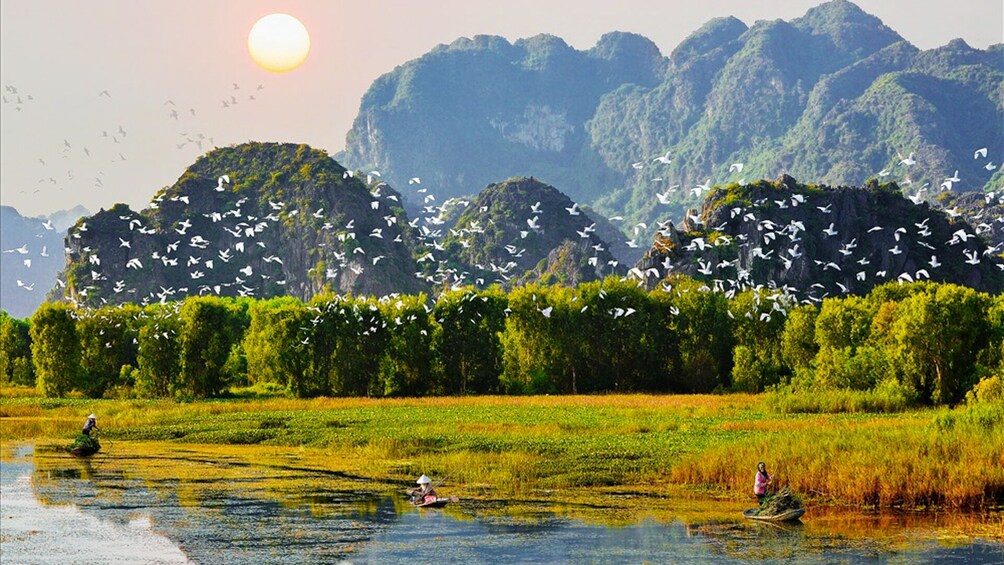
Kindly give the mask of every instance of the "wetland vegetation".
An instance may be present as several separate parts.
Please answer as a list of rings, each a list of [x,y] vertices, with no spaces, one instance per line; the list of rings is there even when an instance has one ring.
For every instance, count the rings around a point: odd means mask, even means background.
[[[3,441],[65,444],[90,411],[99,415],[103,444],[155,443],[164,452],[195,445],[224,454],[271,452],[277,455],[296,453],[310,468],[325,469],[379,485],[405,484],[421,473],[448,478],[454,494],[476,498],[542,497],[567,500],[612,490],[648,497],[679,496],[713,496],[735,501],[749,500],[755,462],[766,460],[782,484],[789,484],[811,503],[841,506],[994,510],[1000,507],[1004,493],[1004,406],[990,402],[955,408],[921,408],[888,413],[795,411],[782,394],[534,396],[445,397],[413,399],[320,398],[314,399],[269,398],[198,401],[57,399],[40,398],[28,389],[7,388],[0,409]]]

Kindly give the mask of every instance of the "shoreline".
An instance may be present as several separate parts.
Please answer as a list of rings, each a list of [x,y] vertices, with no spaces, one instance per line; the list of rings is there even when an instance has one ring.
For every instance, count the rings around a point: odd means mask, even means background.
[[[160,442],[162,452],[198,449],[228,458],[255,452],[280,467],[289,456],[301,457],[306,467],[381,484],[406,484],[422,473],[450,476],[470,498],[505,498],[530,492],[580,499],[605,491],[660,497],[667,492],[688,498],[709,498],[751,505],[752,470],[744,472],[758,460],[768,460],[768,469],[812,505],[868,511],[891,509],[905,512],[1000,511],[1003,506],[993,493],[1004,484],[1004,471],[992,462],[1004,460],[1004,436],[968,423],[965,409],[917,409],[893,413],[792,414],[775,412],[754,395],[691,396],[613,395],[569,397],[458,397],[423,399],[262,399],[176,403],[167,401],[6,398],[0,400],[3,445],[22,440],[58,445],[69,440],[79,414],[100,413],[101,440],[121,445]],[[943,477],[931,481],[932,461]],[[922,446],[928,459],[917,458]]]

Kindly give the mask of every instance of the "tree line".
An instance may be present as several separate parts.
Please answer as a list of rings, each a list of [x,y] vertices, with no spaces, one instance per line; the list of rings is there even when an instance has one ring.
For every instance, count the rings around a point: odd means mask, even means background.
[[[806,389],[892,389],[921,404],[954,404],[983,378],[1004,375],[1004,297],[987,295],[959,285],[934,283],[886,284],[863,296],[825,298],[820,305],[798,305],[792,297],[770,289],[727,295],[680,276],[653,291],[613,278],[572,287],[528,285],[507,293],[497,288],[450,290],[433,301],[424,295],[393,295],[384,298],[320,295],[306,303],[287,297],[268,299],[193,297],[174,303],[80,308],[57,302],[44,303],[28,321],[0,314],[0,378],[7,384],[34,386],[51,398],[76,392],[94,398],[106,396],[207,398],[226,395],[231,388],[259,385],[280,386],[296,396],[407,396],[473,394],[564,394],[617,392],[694,393],[720,391],[762,391],[777,385]]]

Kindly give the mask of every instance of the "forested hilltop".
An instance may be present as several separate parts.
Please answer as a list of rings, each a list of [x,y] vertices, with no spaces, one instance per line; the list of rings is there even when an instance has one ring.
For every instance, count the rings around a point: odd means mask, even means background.
[[[412,240],[399,196],[388,185],[373,191],[322,151],[298,144],[250,143],[214,150],[197,159],[172,186],[161,189],[153,197],[148,208],[137,212],[122,203],[79,220],[66,232],[67,268],[54,294],[82,304],[165,301],[205,293],[227,296],[264,296],[287,295],[308,299],[323,289],[358,293],[415,292],[423,288],[412,274],[417,268],[411,253]]]
[[[0,373],[4,383],[36,386],[47,396],[64,396],[75,390],[92,397],[213,397],[237,387],[257,386],[300,396],[413,396],[438,394],[541,393],[762,391],[773,386],[805,391],[866,391],[877,405],[954,404],[969,396],[1000,397],[1004,340],[1004,300],[958,285],[931,283],[886,283],[865,296],[825,299],[821,305],[799,305],[783,291],[749,290],[729,297],[685,276],[673,276],[652,292],[639,283],[611,277],[575,287],[528,285],[509,292],[468,288],[443,293],[434,302],[424,295],[393,295],[380,298],[320,295],[305,303],[290,297],[266,300],[198,297],[163,304],[77,308],[65,303],[45,303],[28,322],[5,316],[0,321]]]
[[[557,185],[576,201],[637,223],[681,217],[685,207],[700,202],[688,189],[705,183],[722,184],[788,175],[831,185],[861,186],[871,177],[892,181],[928,200],[948,178],[953,191],[996,190],[1004,178],[998,167],[1004,154],[1004,44],[979,51],[960,40],[923,52],[851,2],[835,0],[810,9],[804,16],[790,21],[759,21],[750,27],[733,17],[711,20],[664,57],[649,39],[628,33],[607,33],[593,48],[580,52],[554,36],[542,35],[510,43],[502,37],[478,36],[442,45],[378,78],[364,97],[340,160],[355,168],[380,170],[392,185],[406,188],[409,177],[421,177],[446,196],[459,196],[501,178],[531,174]],[[655,195],[664,193],[671,204],[660,204]],[[405,188],[405,198],[417,196]]]
[[[829,295],[864,294],[886,281],[928,280],[957,283],[996,294],[1004,289],[1002,243],[996,241],[998,199],[992,194],[981,196],[970,204],[971,217],[985,216],[975,227],[964,220],[961,212],[906,198],[895,183],[880,184],[874,180],[861,188],[804,184],[786,175],[773,182],[763,180],[743,185],[713,186],[699,209],[689,209],[679,229],[670,222],[660,222],[652,246],[633,272],[654,287],[667,273],[685,273],[729,294],[758,286],[787,289],[803,301],[818,302]]]
[[[993,293],[1004,288],[1000,242],[993,245],[1004,195],[967,199],[966,211],[945,210],[904,194],[897,184],[872,182],[861,188],[805,184],[787,176],[740,185],[709,186],[702,207],[689,210],[679,228],[669,221],[629,226],[621,216],[606,218],[574,201],[557,188],[533,177],[517,177],[490,184],[471,197],[439,199],[431,188],[418,188],[424,202],[410,218],[396,189],[381,179],[378,171],[348,171],[325,153],[305,145],[254,142],[210,151],[186,170],[175,184],[156,192],[147,209],[137,212],[121,204],[79,220],[65,232],[66,267],[50,297],[83,306],[128,303],[144,305],[198,295],[268,298],[288,295],[306,301],[325,293],[383,296],[426,292],[435,298],[441,291],[470,285],[483,289],[499,283],[505,290],[536,282],[571,286],[613,275],[644,281],[652,289],[671,274],[683,273],[729,295],[761,287],[784,290],[801,303],[845,294],[864,294],[882,282],[924,280],[954,283]],[[415,176],[409,186],[425,183]]]
[[[158,190],[147,209],[137,212],[122,203],[77,221],[65,232],[66,266],[50,296],[82,305],[165,302],[193,295],[262,297],[291,296],[306,300],[325,292],[379,295],[436,291],[473,284],[483,288],[496,283],[509,287],[534,281],[573,283],[626,273],[631,264],[621,264],[610,251],[640,257],[643,247],[627,240],[615,225],[587,209],[582,209],[558,189],[534,178],[514,178],[492,184],[473,197],[439,200],[428,192],[425,205],[415,209],[416,217],[409,218],[398,192],[375,172],[348,171],[322,151],[298,144],[252,142],[210,151],[188,168],[174,185]]]

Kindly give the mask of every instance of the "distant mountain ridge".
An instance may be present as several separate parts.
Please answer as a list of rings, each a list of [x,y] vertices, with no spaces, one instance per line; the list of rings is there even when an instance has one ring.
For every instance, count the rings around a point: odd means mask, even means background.
[[[978,51],[957,40],[934,50],[920,51],[874,17],[846,0],[836,0],[819,5],[792,21],[761,21],[750,27],[733,17],[711,20],[664,57],[650,41],[635,34],[607,33],[591,50],[577,51],[551,35],[511,42],[499,37],[480,36],[441,46],[379,78],[364,97],[341,159],[354,168],[380,170],[391,185],[406,187],[406,178],[420,175],[443,196],[457,196],[502,177],[533,175],[560,188],[575,200],[608,215],[623,215],[631,223],[680,218],[685,207],[700,202],[688,189],[709,180],[712,185],[774,177],[782,173],[831,185],[862,186],[870,177],[897,181],[905,190],[935,192],[947,177],[954,191],[992,190],[1004,184],[1000,168],[988,170],[1004,156],[1004,44]],[[987,156],[974,158],[974,150],[987,146]],[[655,195],[667,195],[663,205]]]
[[[408,178],[419,176],[443,196],[459,196],[503,178],[534,175],[568,191],[575,200],[600,194],[604,178],[614,183],[617,177],[590,151],[585,122],[591,118],[601,97],[624,83],[656,86],[667,64],[651,41],[638,35],[618,32],[604,35],[592,49],[580,52],[553,35],[540,35],[510,43],[502,37],[482,35],[441,46],[377,79],[363,98],[359,114],[349,134],[345,151],[335,157],[363,170],[380,169],[392,185],[404,187]],[[587,171],[591,183],[579,186]]]
[[[0,206],[0,249],[4,250],[0,258],[0,270],[4,274],[0,279],[0,308],[17,317],[28,317],[44,301],[46,294],[54,285],[58,274],[65,262],[62,237],[67,227],[89,212],[81,206],[52,213],[47,216],[31,217],[22,216],[14,207]]]

